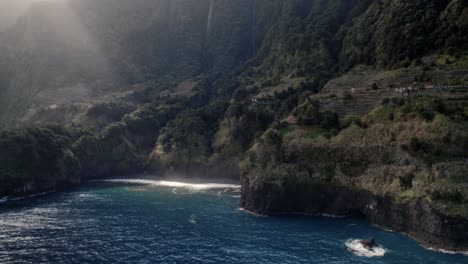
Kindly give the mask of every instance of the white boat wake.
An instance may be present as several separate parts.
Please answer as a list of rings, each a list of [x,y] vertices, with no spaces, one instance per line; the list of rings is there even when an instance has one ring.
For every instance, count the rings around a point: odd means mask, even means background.
[[[371,249],[369,249],[365,247],[361,244],[359,239],[350,239],[345,242],[345,244],[349,251],[358,256],[371,258],[374,257],[383,257],[387,251],[387,250],[380,245],[375,246]]]
[[[214,189],[240,189],[241,185],[232,184],[210,183],[196,183],[180,182],[174,181],[156,180],[134,179],[113,179],[109,180],[99,180],[105,182],[114,182],[129,183],[144,184],[148,185],[168,187],[179,188],[183,188],[187,189],[200,191]]]

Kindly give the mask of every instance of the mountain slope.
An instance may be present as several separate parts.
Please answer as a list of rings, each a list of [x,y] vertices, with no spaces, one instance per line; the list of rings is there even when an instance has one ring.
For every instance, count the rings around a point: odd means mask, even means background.
[[[466,39],[468,3],[462,0],[290,0],[215,0],[134,0],[78,0],[68,3],[38,3],[15,25],[0,35],[0,128],[10,130],[0,133],[1,154],[8,162],[0,164],[2,184],[0,195],[17,195],[56,188],[88,179],[149,172],[163,176],[241,178],[243,185],[242,206],[258,213],[314,213],[359,214],[380,225],[409,233],[429,245],[454,250],[466,249],[466,204],[466,164],[468,59]],[[68,179],[65,163],[75,169]],[[43,167],[43,155],[54,157]],[[417,227],[417,217],[429,220]],[[24,171],[23,156],[31,161]],[[32,176],[27,174],[37,168],[40,173]]]
[[[0,39],[2,83],[2,98],[10,98],[1,104],[0,115],[3,126],[17,126],[20,119],[50,105],[105,100],[133,90],[132,86],[139,83],[153,85],[153,89],[169,84],[174,85],[204,72],[225,74],[236,68],[242,70],[244,63],[250,60],[250,75],[256,79],[268,77],[297,76],[312,77],[321,82],[358,64],[367,64],[385,68],[406,66],[425,54],[439,51],[450,52],[466,49],[466,1],[459,0],[379,1],[358,0],[348,1],[299,0],[289,1],[242,0],[235,3],[231,1],[147,1],[143,0],[118,2],[79,0],[68,3],[36,3],[16,25],[5,32]]]

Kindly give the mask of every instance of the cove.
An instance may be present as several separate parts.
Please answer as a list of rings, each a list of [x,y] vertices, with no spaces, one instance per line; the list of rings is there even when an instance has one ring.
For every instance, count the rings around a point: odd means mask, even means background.
[[[51,193],[29,199],[18,200],[0,204],[0,263],[218,263],[467,263],[468,257],[460,254],[444,254],[426,249],[407,236],[382,230],[361,219],[294,216],[274,217],[255,216],[239,209],[240,185],[222,183],[208,184],[204,183],[194,184],[166,181],[121,181],[110,182],[91,182],[80,188],[69,192]],[[366,238],[372,235],[385,250],[385,256],[370,258],[356,255],[349,251],[345,245],[350,239]]]

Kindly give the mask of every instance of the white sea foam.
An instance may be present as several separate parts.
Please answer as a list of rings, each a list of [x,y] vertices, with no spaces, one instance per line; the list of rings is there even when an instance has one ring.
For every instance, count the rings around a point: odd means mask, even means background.
[[[25,199],[32,198],[39,196],[42,196],[47,194],[55,192],[56,191],[51,191],[47,192],[44,192],[32,194],[27,196],[19,197],[8,199],[6,200],[15,201],[21,200]]]
[[[258,214],[254,212],[253,212],[241,207],[242,208],[237,209],[240,211],[245,212],[249,214],[253,215],[257,217],[267,217],[267,215],[264,215]]]
[[[425,247],[426,249],[437,252],[445,254],[455,255],[456,254],[461,254],[467,256],[468,256],[468,251],[453,251],[441,249],[438,249],[430,247]]]
[[[192,216],[191,214],[188,220],[190,223],[195,225],[197,223],[196,220],[196,216],[192,214]]]
[[[129,183],[144,184],[156,186],[172,187],[177,188],[183,188],[193,190],[198,190],[221,189],[240,189],[240,185],[232,184],[210,183],[198,183],[180,182],[174,181],[156,180],[134,179],[113,179],[109,180],[101,180],[107,182],[116,182]]]
[[[345,244],[350,252],[358,256],[366,257],[370,258],[375,257],[380,257],[384,256],[387,251],[387,250],[380,245],[378,245],[372,248],[373,249],[368,249],[366,248],[361,244],[359,239],[350,239],[345,242]]]

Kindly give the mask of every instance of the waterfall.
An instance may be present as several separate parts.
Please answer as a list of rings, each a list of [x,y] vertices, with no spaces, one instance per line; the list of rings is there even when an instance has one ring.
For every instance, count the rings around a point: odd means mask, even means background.
[[[256,0],[252,0],[252,23],[251,27],[252,35],[252,56],[254,56],[256,51]]]
[[[211,26],[213,10],[213,1],[215,0],[210,0],[209,12],[208,15],[206,31],[206,38],[208,39],[211,32]]]

